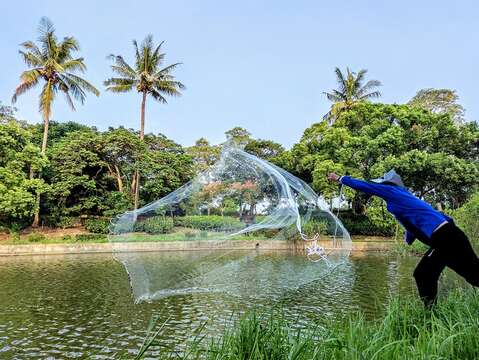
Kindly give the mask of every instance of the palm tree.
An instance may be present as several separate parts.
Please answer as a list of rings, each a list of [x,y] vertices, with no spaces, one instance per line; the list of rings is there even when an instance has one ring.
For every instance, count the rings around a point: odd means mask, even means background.
[[[376,90],[372,91],[374,89],[382,85],[380,81],[376,80],[371,80],[364,83],[367,70],[363,69],[357,73],[353,72],[352,73],[348,67],[346,74],[343,74],[340,69],[336,67],[335,72],[338,84],[338,89],[333,89],[330,93],[324,92],[326,96],[333,104],[330,111],[324,116],[332,123],[341,111],[349,109],[354,103],[361,101],[367,101],[373,98],[377,98],[381,96],[380,92]]]
[[[39,110],[42,115],[44,126],[41,154],[45,155],[48,137],[48,130],[53,100],[59,91],[63,93],[67,102],[73,111],[75,108],[73,99],[83,104],[86,98],[86,91],[99,96],[99,91],[90,83],[74,73],[85,73],[86,67],[82,57],[76,58],[72,54],[79,50],[79,42],[73,37],[64,37],[61,42],[57,39],[53,25],[50,20],[44,17],[40,22],[38,44],[32,41],[27,41],[21,44],[22,50],[19,51],[29,69],[23,72],[20,77],[21,81],[15,90],[12,100],[14,104],[18,97],[43,82],[39,103]],[[39,218],[39,204],[40,198],[38,194],[37,199],[37,207],[32,226],[38,226]]]
[[[135,89],[142,96],[140,115],[140,139],[144,140],[145,114],[145,109],[147,96],[150,95],[153,99],[165,104],[168,103],[164,95],[175,96],[181,96],[181,90],[186,88],[181,82],[175,80],[172,71],[182,63],[176,63],[162,67],[166,53],[161,52],[162,41],[158,46],[154,46],[152,35],[147,35],[139,47],[135,39],[133,42],[135,53],[135,63],[132,67],[126,62],[122,56],[116,55],[110,55],[109,58],[115,62],[111,67],[113,71],[119,77],[112,77],[105,81],[106,90],[117,93],[128,92]],[[134,208],[137,209],[139,200],[139,172],[137,169],[132,184],[132,189],[134,192]]]

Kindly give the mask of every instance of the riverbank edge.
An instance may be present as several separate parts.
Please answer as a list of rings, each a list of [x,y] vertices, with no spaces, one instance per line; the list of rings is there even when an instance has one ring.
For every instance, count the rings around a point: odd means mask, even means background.
[[[262,250],[305,251],[306,242],[295,242],[283,240],[232,240],[228,241],[220,240],[199,240],[197,241],[139,242],[111,243],[83,243],[61,244],[33,244],[11,245],[0,245],[0,256],[40,255],[105,253],[124,252],[144,252],[167,251],[195,251],[221,249],[224,250],[252,250],[257,249]],[[393,246],[394,242],[378,241],[354,241],[352,245],[351,251],[357,252],[368,251],[387,251]],[[327,249],[327,244],[322,245]]]

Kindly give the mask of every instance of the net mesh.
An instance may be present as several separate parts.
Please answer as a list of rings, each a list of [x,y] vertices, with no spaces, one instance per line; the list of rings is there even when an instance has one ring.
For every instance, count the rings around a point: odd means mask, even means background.
[[[237,252],[241,249],[285,248],[284,240],[295,241],[299,249],[305,250],[305,256],[312,261],[319,263],[318,268],[325,272],[339,264],[348,256],[351,249],[351,240],[349,234],[337,217],[330,210],[325,200],[319,196],[304,182],[286,171],[231,144],[225,144],[223,148],[219,161],[188,183],[168,195],[137,210],[124,213],[111,222],[109,238],[115,251],[116,257],[124,266],[129,275],[135,301],[149,300],[170,294],[210,291],[228,291],[235,287],[233,283],[242,267],[247,266],[250,272],[251,265],[246,265],[252,254],[246,252],[241,256],[232,256],[230,252]],[[165,261],[140,251],[174,249],[203,250],[190,255],[196,258],[191,269],[178,268],[178,274],[166,276],[165,272],[174,272],[175,266],[164,267]],[[234,270],[235,276],[228,277],[229,270]],[[305,278],[303,274],[301,279],[297,279],[296,284],[301,283]],[[290,278],[286,283],[295,283]],[[316,270],[311,277],[316,278]]]

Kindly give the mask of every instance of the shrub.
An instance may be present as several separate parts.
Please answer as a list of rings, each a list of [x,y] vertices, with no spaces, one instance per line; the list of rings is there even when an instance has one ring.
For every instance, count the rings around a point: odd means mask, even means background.
[[[228,216],[210,215],[211,216],[203,215],[196,216],[192,216],[174,217],[174,222],[175,226],[179,226],[202,230],[222,231],[242,228],[244,226],[242,222],[236,218]]]
[[[358,215],[353,213],[349,211],[348,212],[342,211],[344,212],[340,212],[339,217],[345,227],[351,235],[362,235],[385,236],[392,236],[395,234],[396,226],[386,227],[375,224],[365,215]]]
[[[470,239],[476,246],[479,245],[479,192],[475,192],[472,196],[469,201],[464,204],[463,206],[456,210],[450,211],[451,216],[452,216],[459,227],[467,234]]]
[[[40,242],[45,240],[45,235],[35,232],[33,232],[27,236],[27,240],[30,242]]]
[[[69,216],[61,216],[55,225],[63,229],[70,228],[74,227],[78,222],[78,218]]]
[[[75,236],[75,240],[79,242],[102,242],[106,241],[107,238],[106,235],[102,234],[79,234]]]
[[[84,226],[87,231],[92,233],[103,234],[108,234],[109,232],[110,219],[89,219],[85,221]]]
[[[322,235],[326,234],[328,231],[329,226],[327,222],[313,219],[302,224],[302,232],[308,236],[313,236],[317,234]]]
[[[11,231],[13,232],[10,232],[10,236],[14,244],[15,243],[16,243],[20,241],[20,236],[19,232],[15,231]]]
[[[378,231],[379,235],[383,235],[390,236],[394,235],[397,226],[397,222],[392,214],[387,211],[385,203],[382,199],[374,198],[373,199],[368,206],[366,212],[366,216],[374,228]]]
[[[145,232],[149,234],[164,234],[169,232],[173,229],[174,225],[173,219],[168,217],[160,216],[154,216],[138,221],[135,225],[135,231],[140,232]]]
[[[395,242],[391,249],[390,249],[389,253],[393,255],[404,256],[417,255],[422,256],[427,251],[429,247],[418,240],[409,245],[404,241]]]

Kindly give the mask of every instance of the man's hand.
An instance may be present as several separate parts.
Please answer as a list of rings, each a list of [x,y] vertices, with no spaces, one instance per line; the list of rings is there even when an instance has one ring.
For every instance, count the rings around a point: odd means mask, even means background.
[[[340,178],[341,177],[336,174],[336,173],[333,172],[328,175],[328,180],[330,181],[334,181],[338,182]]]

